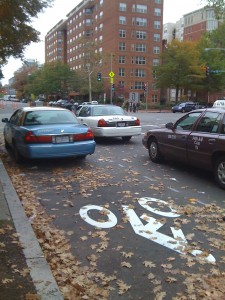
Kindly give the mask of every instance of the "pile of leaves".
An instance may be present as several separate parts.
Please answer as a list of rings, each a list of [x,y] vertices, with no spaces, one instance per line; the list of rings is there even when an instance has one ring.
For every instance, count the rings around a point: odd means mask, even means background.
[[[71,252],[70,244],[66,237],[69,234],[57,229],[53,225],[54,215],[48,216],[38,200],[40,195],[27,176],[23,176],[23,167],[14,164],[7,154],[3,152],[1,155],[2,159],[25,210],[27,216],[32,223],[33,228],[44,252],[53,274],[65,299],[71,300],[76,299],[110,299],[110,293],[118,287],[118,295],[129,293],[131,286],[119,278],[114,274],[107,276],[101,272],[96,271],[98,256],[108,248],[108,241],[107,232],[102,230],[97,230],[93,233],[89,233],[93,237],[98,237],[101,242],[97,245],[92,245],[94,253],[87,257],[90,266],[83,266]],[[225,292],[225,274],[224,269],[220,267],[220,262],[223,267],[225,260],[225,256],[222,256],[220,261],[210,267],[210,271],[202,275],[201,268],[197,268],[200,272],[190,272],[173,267],[176,257],[168,257],[167,262],[157,266],[153,261],[142,261],[143,265],[146,270],[150,270],[147,275],[148,279],[154,287],[153,292],[158,300],[166,298],[167,294],[163,289],[161,280],[153,270],[159,267],[163,270],[166,275],[165,283],[172,285],[178,283],[178,276],[187,288],[182,292],[178,292],[174,300],[203,299],[207,299],[214,300],[223,299]],[[225,250],[225,223],[223,219],[224,214],[224,210],[214,204],[201,206],[203,207],[196,206],[197,199],[188,199],[188,204],[184,206],[177,206],[173,203],[174,208],[180,214],[188,217],[174,219],[174,226],[179,229],[182,224],[188,223],[190,218],[194,219],[196,223],[196,229],[206,235],[211,246],[222,252]],[[83,197],[90,197],[94,190],[105,185],[104,179],[108,176],[103,170],[99,170],[99,177],[93,176],[92,170],[79,170],[79,167],[76,172],[76,180],[80,185],[79,189]],[[121,263],[121,268],[132,269],[132,265],[131,260],[134,259],[134,253],[124,251],[119,247],[115,250],[120,253],[124,259]],[[181,256],[182,259],[186,260],[186,264],[190,269],[197,264],[201,266],[205,264],[201,257],[196,257],[185,255]],[[60,194],[62,188],[66,189],[70,192],[71,186],[69,183],[72,179],[63,175],[58,181],[66,180],[63,185],[56,185],[56,188]],[[135,203],[138,199],[130,191],[124,190],[121,194],[124,201],[128,199],[131,203]],[[138,179],[139,173],[130,170],[129,175],[126,180],[132,181],[138,184]],[[156,193],[161,193],[163,189],[163,184],[159,180],[159,184],[150,185],[149,189],[153,190]],[[193,247],[197,246],[193,240],[194,232],[186,237]],[[90,237],[84,236],[81,238],[84,242]],[[73,203],[67,200],[65,205],[73,205]],[[126,223],[128,219],[124,218],[122,222]],[[57,176],[61,171],[56,169]],[[104,216],[104,210],[100,213]],[[131,160],[127,159],[128,165]]]

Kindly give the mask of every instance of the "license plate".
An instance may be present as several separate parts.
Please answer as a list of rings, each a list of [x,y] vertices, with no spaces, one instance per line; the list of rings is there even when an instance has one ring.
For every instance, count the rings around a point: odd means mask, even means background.
[[[126,123],[124,122],[118,122],[117,125],[117,127],[125,127],[126,125]]]
[[[56,140],[53,142],[58,143],[68,143],[69,141],[69,136],[54,136],[56,137],[52,140]]]

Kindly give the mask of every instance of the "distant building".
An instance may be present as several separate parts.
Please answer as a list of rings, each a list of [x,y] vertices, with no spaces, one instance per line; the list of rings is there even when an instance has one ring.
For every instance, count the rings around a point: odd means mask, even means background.
[[[198,41],[205,32],[209,32],[214,30],[218,28],[218,27],[222,22],[221,20],[217,20],[215,16],[214,9],[210,7],[205,7],[198,10],[189,13],[184,15],[184,40]]]
[[[118,0],[82,0],[67,16],[67,20],[62,20],[55,25],[47,34],[45,38],[45,58],[46,62],[60,61],[67,62],[71,69],[78,72],[88,68],[90,54],[90,50],[101,56],[101,59],[98,71],[102,73],[102,81],[104,85],[104,90],[107,96],[110,94],[113,80],[115,96],[135,101],[144,100],[144,91],[147,98],[148,103],[158,103],[160,100],[160,90],[155,87],[152,67],[160,64],[160,56],[162,49],[163,9],[163,0],[141,0],[137,1],[123,0],[122,2]],[[112,70],[114,77],[110,81],[109,74]]]

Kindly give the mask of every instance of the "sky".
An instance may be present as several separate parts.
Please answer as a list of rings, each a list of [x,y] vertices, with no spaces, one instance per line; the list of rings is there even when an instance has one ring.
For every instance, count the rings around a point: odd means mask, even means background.
[[[25,55],[25,59],[35,59],[40,63],[44,63],[44,40],[46,35],[48,31],[54,27],[60,20],[65,19],[67,14],[81,2],[81,0],[55,0],[51,7],[46,9],[37,16],[39,17],[33,21],[32,26],[41,33],[40,38],[41,41],[37,44],[38,43],[33,43],[26,48]],[[169,22],[174,23],[180,19],[183,15],[192,11],[199,9],[205,5],[200,3],[205,1],[203,0],[164,0],[163,23],[167,23]],[[3,85],[8,84],[8,80],[13,77],[14,72],[22,66],[22,63],[20,59],[16,59],[10,58],[7,64],[2,69],[4,77],[1,81]]]

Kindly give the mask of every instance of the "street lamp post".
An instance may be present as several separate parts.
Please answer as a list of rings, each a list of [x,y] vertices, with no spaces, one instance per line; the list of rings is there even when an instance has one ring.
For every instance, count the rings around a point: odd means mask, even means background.
[[[91,75],[93,72],[94,71],[90,71],[90,64],[88,64],[90,63],[86,64],[88,73],[88,77],[89,87],[89,102],[93,101],[92,100],[92,88],[91,79]]]

